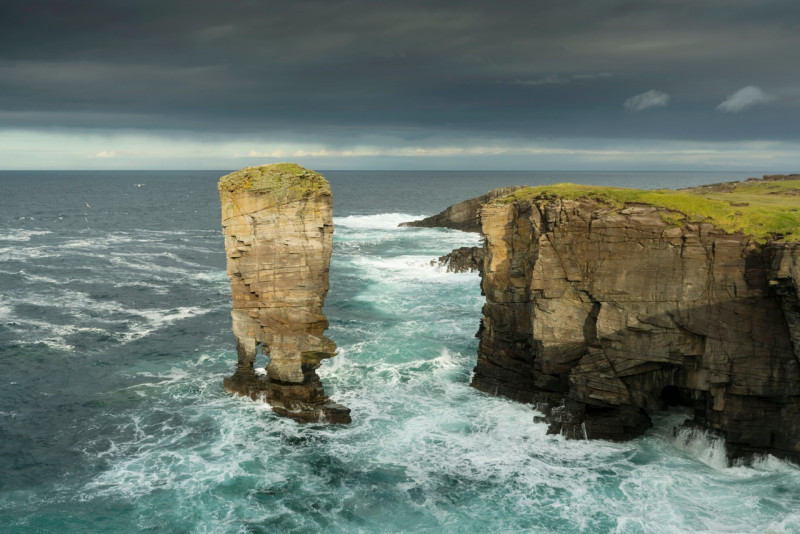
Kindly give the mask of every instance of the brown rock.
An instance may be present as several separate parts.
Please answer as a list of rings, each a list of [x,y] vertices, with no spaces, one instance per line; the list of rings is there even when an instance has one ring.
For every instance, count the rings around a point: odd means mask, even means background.
[[[479,212],[482,206],[488,202],[497,198],[507,196],[524,186],[510,186],[494,189],[483,195],[453,205],[436,215],[421,220],[401,223],[400,227],[442,227],[477,233],[481,231]]]
[[[691,408],[695,423],[723,434],[732,458],[762,451],[800,461],[800,244],[773,243],[760,249],[745,235],[725,233],[708,224],[688,224],[678,229],[667,224],[656,207],[636,205],[616,212],[592,200],[538,199],[489,204],[482,209],[482,228],[486,239],[482,289],[487,298],[479,333],[480,345],[472,386],[487,392],[538,405],[552,431],[576,438],[630,439],[642,433],[650,424],[648,415],[676,404]]]
[[[322,360],[335,356],[336,344],[322,334],[329,325],[322,308],[329,286],[328,277],[333,235],[332,198],[327,181],[320,175],[293,164],[277,164],[244,169],[222,177],[219,183],[228,274],[231,281],[233,331],[236,337],[238,360],[236,372],[224,381],[225,391],[267,401],[277,413],[305,422],[350,423],[349,409],[333,402],[326,396],[316,371]],[[254,365],[259,345],[269,357],[265,375],[256,375]]]
[[[438,258],[438,263],[434,259],[430,262],[446,268],[446,272],[462,273],[479,271],[483,268],[484,254],[483,247],[461,247],[445,255]]]

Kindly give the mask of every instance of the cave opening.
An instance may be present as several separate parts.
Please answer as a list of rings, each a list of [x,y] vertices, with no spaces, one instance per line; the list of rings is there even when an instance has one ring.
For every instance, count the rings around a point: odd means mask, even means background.
[[[663,388],[660,395],[662,409],[667,409],[679,407],[683,407],[694,408],[695,400],[692,395],[692,390],[672,385],[668,385]]]

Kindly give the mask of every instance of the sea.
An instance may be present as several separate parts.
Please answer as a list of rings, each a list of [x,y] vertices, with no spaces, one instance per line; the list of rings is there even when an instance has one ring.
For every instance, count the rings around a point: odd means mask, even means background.
[[[319,372],[329,396],[352,409],[352,425],[301,424],[275,415],[267,405],[224,393],[221,380],[234,372],[236,360],[216,181],[228,171],[0,172],[0,533],[228,533],[561,532],[565,533],[800,532],[800,467],[768,455],[748,465],[726,466],[724,445],[704,434],[674,433],[685,412],[654,414],[655,426],[641,437],[625,443],[565,439],[547,433],[532,407],[471,389],[482,303],[477,273],[452,274],[430,261],[458,247],[480,244],[479,235],[444,229],[398,228],[398,223],[434,214],[451,204],[501,186],[566,182],[648,188],[681,187],[746,178],[764,173],[585,172],[449,172],[323,171],[333,190],[335,235],[326,311],[339,354],[323,364]]]

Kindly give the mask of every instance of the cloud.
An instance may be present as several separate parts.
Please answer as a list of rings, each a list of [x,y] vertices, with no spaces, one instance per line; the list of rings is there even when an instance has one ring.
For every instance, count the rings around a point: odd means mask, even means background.
[[[629,111],[638,112],[650,108],[667,106],[670,101],[670,96],[664,92],[655,90],[651,90],[644,93],[639,94],[629,98],[624,103],[624,107]]]
[[[728,113],[735,113],[746,110],[756,105],[770,102],[776,98],[766,93],[758,87],[754,86],[747,86],[729,95],[727,99],[717,106],[718,110]]]
[[[555,85],[566,84],[578,81],[594,80],[607,78],[611,78],[612,74],[608,72],[600,72],[598,73],[581,73],[563,76],[564,75],[550,74],[539,78],[525,79],[517,78],[507,83],[514,85],[526,85],[530,86],[547,85]]]
[[[95,154],[87,156],[92,159],[103,159],[114,158],[118,155],[115,151],[103,150]]]

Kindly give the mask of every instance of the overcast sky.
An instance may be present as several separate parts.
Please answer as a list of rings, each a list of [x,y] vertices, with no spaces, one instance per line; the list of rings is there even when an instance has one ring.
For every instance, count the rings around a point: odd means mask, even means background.
[[[145,168],[228,169],[276,161],[294,161],[318,169],[668,169],[800,171],[800,2],[796,0],[695,0],[417,1],[71,0],[0,0],[0,168],[109,169]]]

